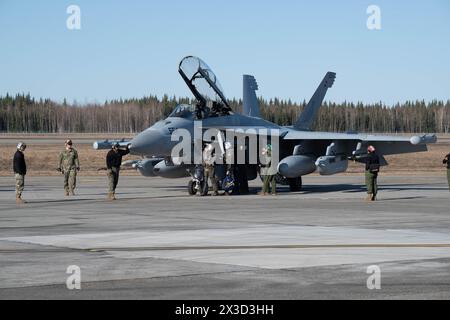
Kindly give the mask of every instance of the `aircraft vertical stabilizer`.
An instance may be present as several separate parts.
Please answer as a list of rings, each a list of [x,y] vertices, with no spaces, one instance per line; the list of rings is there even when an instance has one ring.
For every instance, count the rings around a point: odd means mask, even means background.
[[[243,75],[243,114],[247,116],[256,117],[261,117],[259,103],[256,94],[256,90],[258,90],[258,85],[254,76],[250,75]]]
[[[294,128],[298,130],[312,130],[312,125],[317,116],[320,107],[322,103],[328,88],[331,88],[334,82],[336,77],[336,73],[332,72],[327,72],[327,73],[313,95],[298,119],[294,125]]]

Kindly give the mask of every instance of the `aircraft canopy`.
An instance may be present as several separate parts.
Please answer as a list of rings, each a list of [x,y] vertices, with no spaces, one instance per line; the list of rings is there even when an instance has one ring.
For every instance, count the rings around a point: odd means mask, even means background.
[[[170,117],[176,117],[181,118],[190,119],[194,117],[195,107],[196,106],[184,104],[180,104],[175,108],[169,116]]]
[[[216,102],[229,107],[221,86],[216,76],[208,65],[198,57],[188,56],[181,60],[179,67],[179,72],[186,83],[196,98],[205,105],[209,102]]]

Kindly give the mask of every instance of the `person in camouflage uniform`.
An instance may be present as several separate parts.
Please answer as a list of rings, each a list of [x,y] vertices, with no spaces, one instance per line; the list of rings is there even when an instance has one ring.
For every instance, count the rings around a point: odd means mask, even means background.
[[[80,169],[79,159],[77,150],[73,148],[73,144],[70,139],[65,141],[65,150],[60,153],[59,158],[59,165],[58,169],[64,176],[64,185],[65,195],[67,196],[71,195],[75,195],[74,191],[76,187],[76,179],[77,173]]]

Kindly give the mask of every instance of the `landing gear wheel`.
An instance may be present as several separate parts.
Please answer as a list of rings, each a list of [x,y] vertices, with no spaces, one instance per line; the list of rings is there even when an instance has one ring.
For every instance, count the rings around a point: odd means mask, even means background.
[[[301,191],[302,187],[302,177],[299,177],[295,178],[289,178],[288,181],[290,187],[290,191],[294,192],[299,191]]]
[[[195,182],[192,180],[190,180],[188,184],[188,191],[189,195],[194,195],[198,192],[197,191],[195,187]]]

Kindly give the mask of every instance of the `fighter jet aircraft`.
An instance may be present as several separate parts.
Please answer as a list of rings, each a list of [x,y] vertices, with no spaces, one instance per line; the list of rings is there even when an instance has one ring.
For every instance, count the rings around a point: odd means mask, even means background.
[[[292,126],[280,126],[262,118],[256,94],[258,86],[253,76],[244,75],[243,88],[243,113],[239,114],[232,111],[216,76],[208,65],[198,57],[188,56],[181,60],[178,71],[196,99],[196,105],[183,104],[176,107],[170,115],[139,134],[130,141],[119,141],[121,146],[129,146],[131,154],[140,155],[144,159],[128,162],[145,176],[160,176],[168,178],[178,178],[188,176],[188,170],[193,168],[194,164],[188,163],[174,164],[173,149],[179,142],[172,139],[172,134],[179,129],[187,130],[194,137],[194,123],[200,121],[203,131],[213,127],[223,134],[226,130],[267,129],[277,133],[279,145],[279,155],[277,183],[288,184],[293,192],[302,188],[302,177],[317,171],[322,175],[331,175],[347,171],[349,157],[365,154],[368,145],[373,145],[381,157],[382,165],[388,165],[383,156],[387,155],[427,151],[426,143],[436,143],[436,135],[429,135],[408,137],[400,136],[375,135],[359,133],[341,133],[312,131],[313,124],[328,89],[332,87],[336,77],[336,73],[328,72],[320,83],[315,92],[298,119]],[[257,179],[258,163],[245,163],[249,180]],[[95,149],[109,149],[114,141],[100,141],[93,144]],[[198,143],[192,137],[192,144]]]

